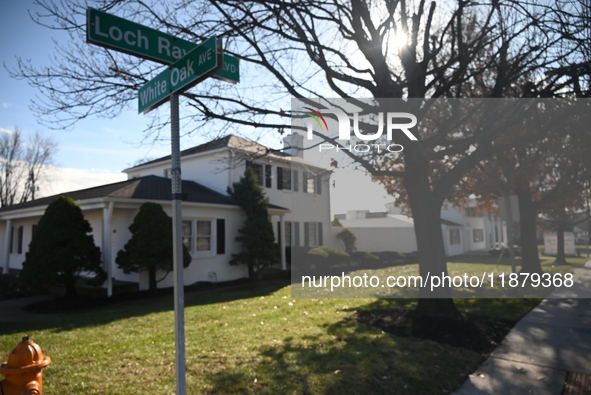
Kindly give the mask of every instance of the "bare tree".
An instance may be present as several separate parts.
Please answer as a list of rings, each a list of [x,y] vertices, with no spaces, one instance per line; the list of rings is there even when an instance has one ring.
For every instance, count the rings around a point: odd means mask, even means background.
[[[21,59],[12,73],[40,89],[47,100],[33,103],[33,107],[43,119],[63,126],[92,115],[113,117],[136,98],[136,90],[153,77],[160,67],[143,60],[84,44],[84,13],[90,5],[197,43],[212,35],[226,38],[225,51],[241,59],[241,85],[233,86],[211,79],[186,92],[188,131],[211,127],[213,120],[225,122],[226,127],[238,128],[250,126],[267,132],[289,128],[289,98],[337,97],[355,101],[356,97],[393,98],[502,97],[513,94],[515,83],[520,80],[540,81],[556,60],[553,48],[562,37],[557,33],[545,33],[541,27],[550,6],[542,3],[510,1],[475,2],[467,0],[444,2],[389,0],[376,1],[298,0],[246,1],[241,0],[177,1],[162,3],[108,1],[92,2],[37,0],[44,12],[36,17],[40,23],[69,32],[73,40],[58,47],[52,67],[40,68]],[[388,178],[406,194],[414,215],[420,263],[429,262],[445,273],[446,263],[439,217],[442,203],[454,185],[474,166],[492,152],[503,148],[491,134],[452,136],[441,133],[421,135],[419,143],[405,149],[402,167],[382,168],[379,163],[360,157],[350,157],[374,177]],[[418,312],[425,315],[459,316],[452,299],[420,300]],[[169,119],[155,115],[150,131],[157,132]],[[469,89],[478,78],[483,88],[477,93]],[[220,123],[213,123],[216,130],[220,130]]]
[[[52,162],[57,150],[57,143],[52,139],[44,136],[38,132],[26,141],[20,129],[14,128],[13,130],[0,135],[0,207],[8,206],[25,202],[34,199],[37,190],[45,178],[47,167]]]
[[[544,24],[546,30],[560,35],[561,39],[557,51],[566,55],[557,58],[557,65],[547,72],[547,77],[557,85],[564,85],[563,92],[569,92],[579,97],[591,97],[591,2],[587,0],[556,0],[554,8],[548,14]]]
[[[571,214],[583,208],[585,202],[583,193],[587,187],[586,182],[589,178],[591,164],[588,153],[591,148],[588,129],[590,107],[581,106],[577,114],[572,117],[561,117],[559,127],[549,127],[546,122],[538,120],[536,127],[544,131],[542,138],[525,145],[510,148],[503,152],[496,153],[478,165],[465,179],[463,183],[465,194],[473,193],[488,205],[502,196],[516,195],[518,200],[520,232],[520,241],[522,249],[522,271],[529,273],[542,272],[537,245],[537,225],[540,213],[545,213],[555,220],[558,225],[566,223]],[[568,101],[554,101],[559,103]]]

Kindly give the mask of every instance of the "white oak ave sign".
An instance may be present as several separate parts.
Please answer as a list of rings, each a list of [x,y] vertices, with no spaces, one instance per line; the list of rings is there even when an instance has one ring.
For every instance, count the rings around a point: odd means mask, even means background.
[[[218,48],[218,39],[214,36],[204,42],[172,65],[139,89],[138,94],[138,113],[142,112],[146,113],[155,108],[166,101],[171,94],[187,89],[219,71],[223,66],[222,52]]]

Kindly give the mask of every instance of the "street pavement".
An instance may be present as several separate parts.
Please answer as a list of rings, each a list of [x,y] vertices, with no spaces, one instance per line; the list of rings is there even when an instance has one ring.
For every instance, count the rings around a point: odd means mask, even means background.
[[[579,373],[587,382],[591,382],[591,299],[574,297],[578,295],[587,296],[591,287],[591,260],[583,268],[575,269],[575,280],[576,286],[569,290],[558,289],[520,320],[503,341],[484,362],[453,395],[481,395],[488,394],[521,395],[525,394],[544,395],[590,394],[591,392],[572,392],[564,389],[567,372]]]

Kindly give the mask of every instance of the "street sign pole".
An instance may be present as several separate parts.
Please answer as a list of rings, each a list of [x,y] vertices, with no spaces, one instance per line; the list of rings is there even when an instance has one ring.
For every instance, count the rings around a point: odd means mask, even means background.
[[[180,152],[179,99],[178,94],[204,79],[212,76],[221,80],[233,83],[239,82],[239,59],[223,53],[220,40],[214,37],[199,45],[187,41],[104,12],[89,8],[87,12],[87,42],[146,59],[172,65],[138,91],[139,112],[146,113],[165,102],[170,95],[171,107],[171,154],[173,229],[173,251],[176,371],[176,395],[186,395],[186,379],[184,305],[183,250],[182,233],[182,194]]]
[[[221,48],[221,43],[216,37],[212,37],[179,60],[141,88],[138,93],[139,112],[147,112],[155,108],[170,98],[171,128],[171,161],[173,224],[173,254],[175,329],[176,395],[186,395],[186,364],[185,341],[184,306],[183,250],[182,233],[182,184],[181,177],[180,144],[179,93],[217,72],[223,68],[223,52]]]
[[[184,309],[184,287],[183,264],[182,223],[182,187],[181,180],[179,116],[179,99],[178,94],[172,94],[170,98],[171,122],[171,164],[172,186],[173,226],[173,260],[174,282],[175,335],[176,379],[176,395],[186,395],[185,338]]]

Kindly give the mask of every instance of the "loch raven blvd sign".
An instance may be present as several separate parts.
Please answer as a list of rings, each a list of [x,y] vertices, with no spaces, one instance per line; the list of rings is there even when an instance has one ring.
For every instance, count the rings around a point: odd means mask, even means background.
[[[197,44],[173,36],[128,20],[90,8],[87,12],[87,42],[150,60],[169,65],[177,61],[196,48]],[[226,67],[213,77],[234,83],[239,81],[239,60],[231,55],[224,54],[224,63]]]
[[[219,42],[215,36],[207,40],[161,73],[139,89],[138,96],[138,113],[142,112],[146,113],[155,108],[166,101],[171,94],[187,89],[204,79],[220,71],[223,67],[223,59]],[[220,48],[218,52],[218,45]]]

